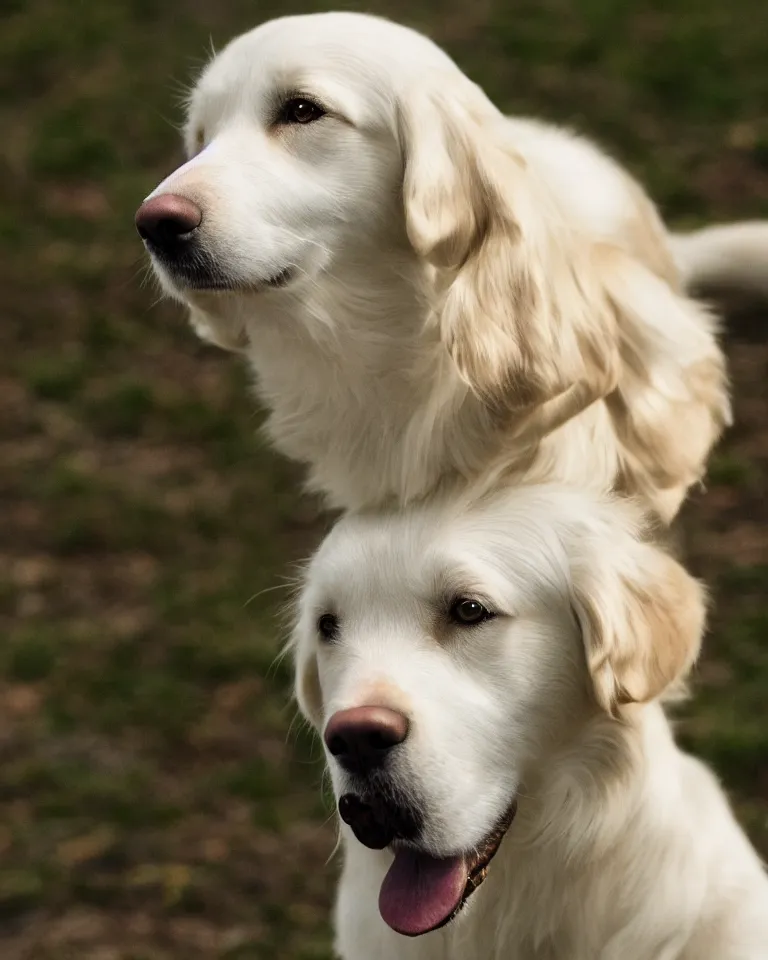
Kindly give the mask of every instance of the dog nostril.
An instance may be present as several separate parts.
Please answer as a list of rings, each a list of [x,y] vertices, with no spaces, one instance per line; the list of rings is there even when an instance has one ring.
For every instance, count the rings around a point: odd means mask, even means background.
[[[345,740],[338,734],[328,739],[327,744],[330,753],[334,756],[338,756],[348,751],[348,746]]]
[[[367,738],[369,746],[375,750],[387,750],[401,742],[398,736],[390,730],[374,730],[369,733]]]
[[[169,218],[164,218],[152,223],[151,227],[146,225],[140,225],[138,231],[142,239],[160,243],[167,243],[190,232],[186,225],[180,221]]]

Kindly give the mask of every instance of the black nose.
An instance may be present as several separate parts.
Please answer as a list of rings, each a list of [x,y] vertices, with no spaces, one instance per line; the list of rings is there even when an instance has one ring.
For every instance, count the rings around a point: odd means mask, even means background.
[[[388,708],[376,706],[362,706],[337,712],[330,719],[324,733],[324,739],[329,751],[349,773],[364,775],[382,766],[392,748],[402,743],[408,735],[409,721],[404,715]]]
[[[139,235],[150,245],[163,252],[170,252],[186,243],[202,221],[202,210],[192,201],[177,194],[161,194],[145,201],[139,208],[135,217],[135,222]]]

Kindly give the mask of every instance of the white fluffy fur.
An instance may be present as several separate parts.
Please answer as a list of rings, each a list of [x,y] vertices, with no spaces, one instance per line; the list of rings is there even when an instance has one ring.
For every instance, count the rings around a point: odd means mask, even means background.
[[[348,516],[334,529],[308,567],[294,640],[298,697],[305,714],[319,731],[336,710],[368,704],[405,711],[412,726],[391,771],[400,789],[423,799],[426,818],[422,846],[435,855],[467,851],[484,838],[516,793],[519,811],[482,885],[451,925],[413,940],[401,937],[384,924],[377,910],[378,891],[392,855],[363,848],[342,824],[344,863],[335,915],[337,951],[343,960],[751,960],[768,957],[768,879],[708,768],[676,747],[660,701],[683,679],[698,650],[704,619],[702,591],[677,563],[642,539],[637,516],[627,503],[598,501],[586,494],[545,486],[505,492],[475,505],[454,500],[391,514]],[[480,598],[498,617],[474,629],[450,625],[445,604],[452,595]],[[339,616],[339,634],[332,644],[317,636],[317,620],[328,611]],[[336,796],[348,791],[346,774],[327,756]]]
[[[352,508],[418,499],[451,481],[559,480],[642,495],[665,521],[674,516],[687,489],[702,476],[707,454],[729,417],[726,377],[711,315],[684,293],[684,283],[728,282],[759,288],[768,258],[768,225],[743,225],[670,240],[652,203],[633,179],[593,144],[567,131],[531,120],[506,118],[436,45],[413,30],[376,18],[348,12],[273,20],[235,40],[205,68],[190,98],[186,140],[191,159],[153,192],[183,194],[204,210],[198,243],[231,288],[227,293],[191,289],[158,262],[154,264],[166,292],[190,306],[192,322],[203,336],[247,356],[270,416],[266,427],[278,450],[308,465],[308,485],[335,507]],[[297,94],[315,98],[329,111],[314,124],[279,128],[274,120],[282,102]],[[295,274],[285,289],[269,288],[267,280],[288,266]]]

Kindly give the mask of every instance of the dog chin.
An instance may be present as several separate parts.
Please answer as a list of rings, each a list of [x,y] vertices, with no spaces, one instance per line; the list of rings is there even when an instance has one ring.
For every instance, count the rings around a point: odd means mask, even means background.
[[[208,288],[202,287],[186,287],[181,289],[167,281],[163,285],[168,296],[186,306],[189,311],[189,321],[193,329],[202,340],[228,352],[241,353],[248,351],[250,339],[244,317],[251,315],[249,305],[253,301],[257,301],[270,290],[278,292],[291,285],[294,279],[285,272],[281,275],[274,277],[268,285],[244,285]],[[253,308],[258,309],[255,302]]]

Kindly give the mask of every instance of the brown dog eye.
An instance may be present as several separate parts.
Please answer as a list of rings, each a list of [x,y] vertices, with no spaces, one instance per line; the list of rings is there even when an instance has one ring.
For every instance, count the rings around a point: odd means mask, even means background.
[[[476,625],[493,618],[493,614],[484,606],[478,601],[471,599],[463,598],[454,602],[450,609],[450,615],[452,620],[459,625],[468,626]]]
[[[286,124],[306,124],[320,119],[325,113],[322,108],[315,103],[307,99],[299,98],[295,98],[288,101],[284,106],[281,112],[280,118],[280,122]]]
[[[325,614],[319,617],[317,624],[317,629],[322,638],[330,643],[338,637],[339,623],[338,617],[331,614]]]

